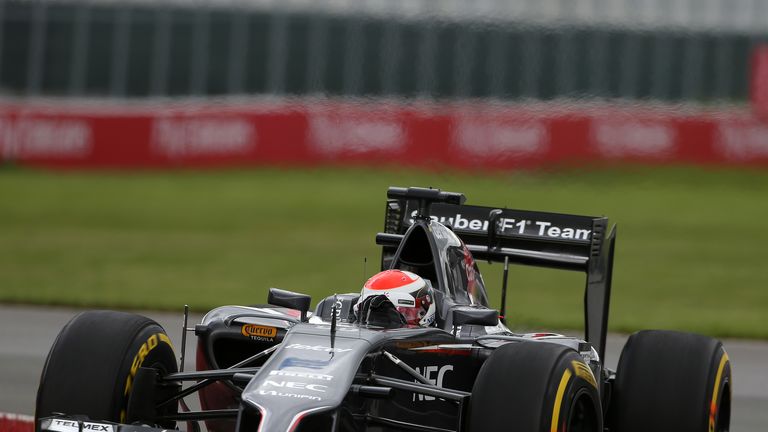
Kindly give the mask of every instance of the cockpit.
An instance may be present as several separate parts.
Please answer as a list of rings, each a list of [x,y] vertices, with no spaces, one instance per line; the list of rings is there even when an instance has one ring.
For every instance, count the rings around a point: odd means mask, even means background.
[[[430,222],[426,224],[416,224],[406,234],[393,258],[390,268],[413,272],[430,281],[437,294],[443,297],[438,305],[447,302],[458,305],[476,305],[489,306],[483,279],[471,254],[462,241],[448,228],[436,222]],[[441,314],[450,307],[439,307]]]

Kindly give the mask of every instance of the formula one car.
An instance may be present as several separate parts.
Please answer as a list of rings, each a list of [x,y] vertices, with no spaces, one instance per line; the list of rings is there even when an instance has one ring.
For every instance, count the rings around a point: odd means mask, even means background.
[[[641,331],[629,337],[615,372],[603,366],[616,230],[603,218],[464,205],[465,195],[422,188],[389,188],[384,231],[375,237],[382,250],[381,268],[417,275],[426,282],[435,308],[434,318],[413,326],[400,319],[390,300],[359,302],[357,293],[330,296],[319,301],[312,313],[310,296],[271,288],[266,306],[223,306],[210,311],[193,330],[197,338],[197,371],[179,371],[170,339],[159,325],[145,317],[122,312],[91,311],[78,314],[62,329],[46,360],[37,396],[36,423],[38,431],[156,432],[176,428],[225,432],[350,431],[480,431],[504,429],[520,431],[728,431],[730,419],[731,367],[721,342],[702,336],[668,331]],[[583,272],[586,276],[584,303],[585,338],[548,333],[517,334],[506,327],[498,311],[490,308],[483,279],[474,259],[503,263],[502,297],[506,296],[508,263],[514,263]],[[190,410],[184,398],[197,392],[201,410]]]

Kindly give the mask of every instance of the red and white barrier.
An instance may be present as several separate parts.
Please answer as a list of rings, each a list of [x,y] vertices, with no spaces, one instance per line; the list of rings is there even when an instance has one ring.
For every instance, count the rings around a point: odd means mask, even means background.
[[[238,103],[156,103],[128,104],[51,102],[0,103],[0,159],[21,165],[57,168],[155,168],[277,165],[296,166],[327,164],[381,164],[503,170],[567,165],[633,163],[768,166],[768,121],[754,115],[751,110],[676,110],[668,108],[549,104],[527,105],[497,105],[488,103],[408,104],[389,101],[347,101],[303,100],[293,101]]]
[[[16,414],[0,413],[0,432],[34,432],[34,417]]]
[[[768,44],[763,44],[755,47],[752,52],[751,65],[751,69],[750,96],[753,109],[756,115],[768,122]]]

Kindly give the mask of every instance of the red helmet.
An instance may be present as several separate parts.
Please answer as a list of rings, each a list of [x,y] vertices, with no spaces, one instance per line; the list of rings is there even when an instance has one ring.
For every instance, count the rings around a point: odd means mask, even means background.
[[[433,295],[431,285],[421,277],[411,272],[399,270],[385,270],[373,276],[364,284],[358,305],[362,304],[369,297],[383,295],[391,302],[409,325],[429,326],[434,323],[436,314]]]

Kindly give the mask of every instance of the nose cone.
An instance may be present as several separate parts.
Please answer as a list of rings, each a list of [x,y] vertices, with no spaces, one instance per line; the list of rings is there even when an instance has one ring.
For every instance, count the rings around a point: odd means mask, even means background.
[[[254,406],[260,411],[262,417],[259,431],[291,431],[306,416],[334,409],[340,405],[347,393],[362,360],[368,351],[369,343],[362,339],[354,338],[336,337],[332,347],[330,337],[326,334],[303,334],[299,328],[294,328],[300,332],[290,332],[285,338],[282,348],[275,352],[244,390],[242,398],[244,403]]]

